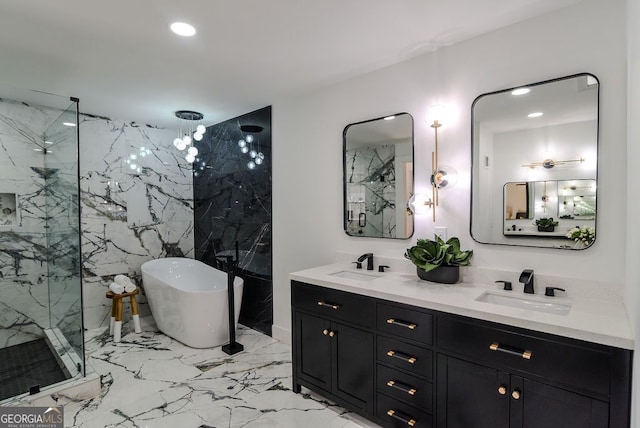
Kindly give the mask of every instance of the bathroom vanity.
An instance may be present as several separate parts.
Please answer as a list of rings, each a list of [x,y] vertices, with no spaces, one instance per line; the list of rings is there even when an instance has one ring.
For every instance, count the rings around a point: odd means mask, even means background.
[[[620,428],[629,426],[631,368],[633,344],[623,309],[621,315],[615,304],[572,300],[567,315],[550,314],[485,303],[482,299],[488,289],[474,284],[441,285],[421,281],[409,274],[349,275],[346,266],[335,264],[291,274],[293,369],[293,388],[297,393],[304,386],[385,427],[539,427]]]

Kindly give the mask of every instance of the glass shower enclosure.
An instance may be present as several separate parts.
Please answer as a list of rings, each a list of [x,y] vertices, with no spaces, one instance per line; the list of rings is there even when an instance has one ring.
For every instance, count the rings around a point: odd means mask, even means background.
[[[52,385],[85,375],[82,300],[79,193],[79,116],[77,99],[29,93],[28,100],[13,101],[4,97],[0,98],[0,403],[23,394],[34,394]]]

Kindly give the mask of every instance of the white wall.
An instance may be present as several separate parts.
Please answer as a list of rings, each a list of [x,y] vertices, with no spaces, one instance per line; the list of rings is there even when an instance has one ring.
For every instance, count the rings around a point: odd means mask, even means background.
[[[626,242],[627,231],[619,226],[626,221],[626,83],[625,0],[589,1],[482,36],[303,96],[274,103],[273,111],[274,149],[273,191],[274,269],[274,337],[289,341],[290,317],[290,272],[334,261],[334,252],[362,253],[372,251],[375,255],[402,258],[405,249],[419,237],[431,236],[436,225],[449,227],[449,236],[460,236],[464,248],[474,249],[474,266],[518,271],[528,267],[545,274],[610,281],[623,287],[625,280],[625,261],[619,250]],[[601,82],[600,122],[598,239],[594,246],[584,251],[574,251],[482,245],[474,242],[469,233],[470,106],[476,96],[491,91],[573,74],[588,71],[597,76]],[[440,102],[453,109],[456,114],[439,130],[441,163],[456,165],[460,176],[456,187],[442,192],[435,225],[428,215],[418,219],[412,240],[391,240],[352,238],[342,232],[341,135],[346,124],[401,111],[409,111],[415,118],[416,192],[427,190],[433,139],[432,129],[423,121],[429,106]],[[637,272],[628,272],[627,296],[631,312],[638,312],[637,280]],[[630,263],[637,264],[640,249],[637,244],[630,244]],[[629,162],[640,161],[640,149],[635,148]],[[640,130],[630,128],[630,136],[640,138]],[[637,217],[638,207],[636,203],[628,218]],[[634,53],[637,64],[640,45],[636,45]],[[630,5],[637,13],[638,5]],[[636,101],[636,117],[640,111]]]
[[[640,185],[640,176],[637,171],[638,162],[640,162],[640,123],[637,119],[640,115],[640,98],[638,94],[640,90],[640,3],[636,0],[627,0],[628,60],[628,93],[636,95],[629,97],[627,117],[627,197],[627,229],[628,237],[626,245],[627,264],[626,275],[625,300],[634,329],[636,343],[640,343],[640,283],[637,266],[640,259],[640,238],[637,227],[640,209],[640,201],[638,197],[638,189]],[[640,396],[640,353],[636,349],[635,356],[634,397]],[[639,400],[635,399],[636,406],[632,411],[632,427],[640,427],[640,408],[637,404]]]

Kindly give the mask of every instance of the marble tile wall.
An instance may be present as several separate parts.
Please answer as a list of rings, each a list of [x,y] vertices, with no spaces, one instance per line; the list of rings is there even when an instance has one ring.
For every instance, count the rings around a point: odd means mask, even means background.
[[[42,330],[49,327],[47,240],[46,233],[45,180],[51,172],[44,168],[44,157],[42,153],[44,131],[59,113],[45,108],[0,99],[0,194],[17,194],[17,224],[0,226],[0,347],[15,345],[42,337]],[[2,204],[8,205],[7,197],[3,197]]]
[[[195,245],[196,258],[211,265],[215,265],[215,255],[235,254],[235,246],[238,241],[240,273],[245,282],[240,317],[240,323],[271,335],[273,321],[272,302],[273,289],[272,278],[271,195],[271,106],[209,127],[203,140],[197,144],[199,151],[199,161],[194,175]],[[248,153],[243,153],[237,142],[250,134],[254,135],[254,141],[247,146],[264,155],[263,161],[252,169],[247,165],[252,159]],[[259,132],[246,132],[239,128],[244,125],[256,125],[264,128]]]
[[[80,161],[82,217],[81,223],[85,328],[90,329],[109,323],[111,300],[104,298],[107,288],[117,274],[129,275],[140,286],[140,267],[145,261],[167,256],[194,257],[193,226],[192,173],[191,167],[173,146],[174,132],[144,125],[84,115],[80,119]],[[143,295],[139,300],[141,315],[150,314]],[[125,307],[125,315],[131,312]]]
[[[145,125],[81,114],[80,129],[80,164],[83,301],[85,328],[94,329],[109,322],[110,301],[105,298],[108,285],[116,274],[128,274],[140,283],[140,265],[150,259],[168,256],[194,257],[193,232],[192,168],[172,146],[174,132]],[[58,159],[55,168],[44,169],[44,157],[33,150],[43,147],[44,132],[61,112],[0,99],[0,193],[19,193],[20,226],[0,226],[0,347],[25,342],[42,336],[42,329],[51,327],[50,316],[61,329],[74,329],[76,325],[66,325],[64,315],[78,307],[78,295],[70,292],[69,272],[79,268],[77,251],[67,238],[75,233],[66,219],[73,219],[72,200],[63,201],[52,189],[57,187],[61,190],[70,183],[65,162],[76,155],[70,152]],[[50,215],[55,221],[55,233],[46,234],[46,191],[52,191],[54,203]],[[59,311],[49,311],[49,283],[50,275],[55,285],[54,302]],[[142,296],[140,308],[143,315],[150,313]],[[57,251],[48,253],[48,246]]]

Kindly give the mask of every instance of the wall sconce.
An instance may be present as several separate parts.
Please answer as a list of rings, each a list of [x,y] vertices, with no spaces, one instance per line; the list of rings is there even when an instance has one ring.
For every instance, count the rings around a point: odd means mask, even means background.
[[[179,110],[174,113],[178,120],[178,125],[179,133],[178,137],[174,139],[173,144],[178,150],[183,151],[187,148],[187,154],[185,158],[187,162],[192,163],[196,162],[196,157],[198,153],[198,149],[193,145],[193,141],[199,141],[203,139],[203,136],[206,131],[206,127],[198,122],[205,118],[203,114],[198,112],[186,110]]]
[[[411,213],[418,215],[425,214],[427,213],[429,208],[433,208],[434,204],[431,198],[424,194],[413,194],[407,203],[407,207]]]
[[[563,165],[569,163],[573,163],[577,162],[582,163],[586,160],[582,157],[578,159],[563,160],[559,161],[555,161],[551,159],[546,159],[541,162],[535,162],[528,164],[521,165],[524,167],[528,167],[534,169],[539,166],[541,166],[547,169],[550,169],[557,165]]]
[[[441,119],[443,116],[444,106],[440,105],[433,105],[430,110],[429,119],[432,122],[430,126],[434,129],[434,150],[432,153],[432,173],[430,179],[432,190],[432,214],[434,223],[436,220],[435,207],[439,205],[439,190],[448,187],[452,187],[457,180],[457,172],[453,167],[449,166],[439,165],[438,150],[438,128],[442,126]]]

